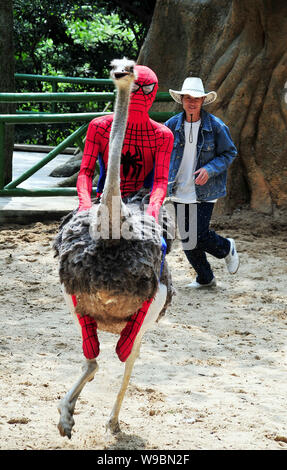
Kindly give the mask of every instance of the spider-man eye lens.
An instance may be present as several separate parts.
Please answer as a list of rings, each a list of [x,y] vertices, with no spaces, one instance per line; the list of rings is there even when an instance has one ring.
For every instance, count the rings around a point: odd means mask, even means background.
[[[140,89],[140,85],[136,84],[138,83],[133,83],[131,90],[131,92],[135,92],[139,90]]]
[[[155,83],[152,84],[147,85],[143,85],[142,87],[143,91],[143,93],[146,95],[150,94],[154,89],[155,85]]]
[[[142,89],[144,94],[147,95],[151,93],[154,89],[155,85],[155,83],[150,84],[146,85],[141,85],[137,83],[133,83],[131,90],[132,94],[133,93],[137,92],[140,88]]]

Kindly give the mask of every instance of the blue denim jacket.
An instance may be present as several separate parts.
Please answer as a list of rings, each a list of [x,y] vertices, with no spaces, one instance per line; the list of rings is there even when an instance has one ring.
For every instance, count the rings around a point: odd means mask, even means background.
[[[228,127],[218,118],[202,109],[201,112],[201,123],[198,134],[196,170],[203,167],[207,170],[209,177],[207,183],[201,186],[195,184],[197,199],[199,201],[208,201],[222,197],[226,195],[227,170],[238,153],[231,138]],[[175,180],[182,160],[185,142],[184,124],[185,116],[185,112],[183,111],[168,120],[165,125],[171,129],[174,135],[174,144],[170,162],[168,189],[168,196],[174,195],[176,190],[176,185]]]

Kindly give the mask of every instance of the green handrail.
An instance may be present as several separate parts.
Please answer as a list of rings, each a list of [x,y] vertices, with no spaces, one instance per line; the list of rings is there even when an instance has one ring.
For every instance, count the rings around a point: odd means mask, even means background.
[[[84,102],[93,101],[97,102],[110,101],[114,101],[115,97],[115,93],[88,92],[67,92],[51,93],[45,92],[47,93],[0,93],[0,102],[18,103],[31,102]]]
[[[41,75],[31,74],[26,74],[16,73],[15,76],[16,79],[20,79],[32,81],[42,81],[56,83],[54,82],[65,83],[90,84],[103,86],[104,85],[113,85],[113,79],[107,79],[85,78],[76,77],[54,76]]]
[[[10,189],[6,189],[0,190],[0,197],[6,196],[13,197],[42,197],[65,196],[77,196],[77,192],[76,188],[67,187],[65,188],[61,188],[53,187],[55,188],[36,189],[14,188]],[[94,188],[91,194],[96,195],[96,188]]]
[[[53,93],[46,92],[42,93],[0,93],[0,102],[18,103],[31,102],[87,102],[92,101],[99,102],[110,101],[114,101],[116,96],[116,92],[105,93],[99,92],[59,92]],[[168,92],[158,92],[155,99],[155,102],[167,102],[172,100]]]
[[[90,121],[94,118],[97,117],[106,115],[111,113],[106,112],[84,113],[68,113],[64,114],[42,113],[36,113],[36,112],[32,114],[27,113],[4,115],[0,115],[0,123],[14,124],[45,123],[73,122]]]
[[[0,115],[0,123],[14,124],[45,123],[73,122],[90,121],[96,117],[112,114],[111,112],[96,112],[94,113],[70,113],[62,114],[42,113],[24,114],[20,114]],[[149,115],[151,118],[160,122],[163,122],[176,113],[173,112],[150,112]]]

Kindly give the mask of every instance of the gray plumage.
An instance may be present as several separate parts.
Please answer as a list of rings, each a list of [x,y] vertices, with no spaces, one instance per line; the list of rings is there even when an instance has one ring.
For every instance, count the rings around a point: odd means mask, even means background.
[[[71,213],[63,220],[58,234],[54,242],[54,250],[59,259],[59,273],[60,281],[64,286],[67,293],[77,297],[77,313],[93,316],[97,321],[99,329],[119,333],[131,315],[139,308],[145,300],[154,297],[158,287],[159,277],[161,282],[167,286],[167,300],[160,315],[161,317],[172,300],[173,290],[171,276],[166,259],[160,276],[162,256],[161,251],[161,226],[150,216],[144,214],[144,204],[148,203],[149,195],[144,189],[132,197],[123,199],[128,214],[122,217],[121,224],[128,224],[131,239],[104,239],[100,237],[94,237],[94,230],[99,224],[100,217],[97,210],[99,207],[98,200],[91,210],[80,212],[75,211]],[[171,218],[163,205],[160,214],[160,221],[163,227],[163,234],[167,241],[167,254],[171,249],[173,228]]]

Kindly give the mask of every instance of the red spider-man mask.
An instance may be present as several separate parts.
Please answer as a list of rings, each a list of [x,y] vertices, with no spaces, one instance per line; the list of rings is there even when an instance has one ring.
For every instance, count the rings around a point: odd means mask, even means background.
[[[144,120],[148,119],[148,112],[155,98],[158,88],[158,80],[156,75],[151,69],[146,66],[136,65],[135,69],[137,77],[133,85],[130,97],[129,114],[129,120]]]

